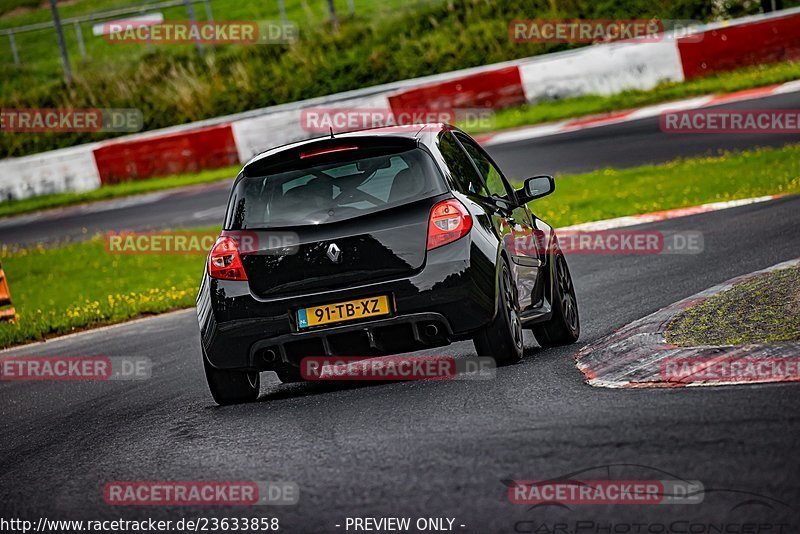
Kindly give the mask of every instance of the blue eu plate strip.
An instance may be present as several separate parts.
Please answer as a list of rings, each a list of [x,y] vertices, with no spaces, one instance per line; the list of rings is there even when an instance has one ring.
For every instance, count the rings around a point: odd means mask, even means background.
[[[308,322],[307,318],[306,309],[300,309],[297,313],[298,322],[298,326],[302,328],[308,326]]]

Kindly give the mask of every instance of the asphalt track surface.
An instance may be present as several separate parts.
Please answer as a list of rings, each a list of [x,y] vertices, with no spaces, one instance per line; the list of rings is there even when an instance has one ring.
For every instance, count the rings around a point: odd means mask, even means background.
[[[579,298],[583,327],[582,339],[574,346],[543,350],[528,335],[524,361],[498,370],[495,380],[407,382],[338,385],[281,385],[265,373],[259,403],[217,408],[206,388],[193,309],[17,348],[0,355],[145,356],[153,361],[152,378],[137,382],[0,382],[0,517],[33,519],[178,519],[204,517],[279,517],[283,532],[342,532],[349,517],[454,517],[454,532],[518,532],[594,534],[651,532],[708,533],[721,526],[731,533],[800,533],[800,462],[797,455],[800,443],[800,390],[796,383],[670,390],[613,390],[588,387],[572,360],[579,347],[659,308],[735,276],[800,256],[800,197],[789,198],[642,226],[647,229],[704,232],[705,252],[691,255],[568,256]],[[662,134],[651,119],[490,148],[509,175],[581,171],[611,165],[622,167],[754,146],[775,146],[797,140],[784,136],[679,136]],[[225,183],[0,221],[0,243],[14,243],[83,237],[96,231],[219,224],[227,191]],[[107,481],[210,480],[292,481],[300,485],[300,503],[283,507],[118,507],[105,504],[101,490]],[[699,480],[703,485],[703,503],[691,505],[529,506],[510,504],[503,481],[573,478],[583,479]],[[789,95],[736,105],[743,108],[798,107],[798,96]],[[474,356],[473,344],[464,342],[419,354]]]
[[[668,161],[681,157],[716,155],[722,150],[741,150],[755,147],[778,146],[799,142],[797,135],[787,134],[698,135],[666,134],[659,129],[658,116],[619,124],[488,147],[489,151],[509,177],[520,179],[543,173],[555,174],[583,172],[605,167],[621,168]],[[138,231],[153,229],[220,225],[229,193],[229,182],[113,200],[14,217],[0,220],[0,244],[18,244],[47,243],[87,238],[99,232],[127,230]],[[800,109],[800,91],[730,104],[719,107],[738,109]]]
[[[146,356],[154,362],[151,379],[137,382],[0,382],[0,517],[75,519],[238,517],[279,517],[282,532],[344,533],[346,517],[455,517],[454,531],[476,533],[509,532],[573,533],[644,532],[799,532],[800,508],[800,416],[800,386],[793,384],[647,390],[613,390],[588,387],[572,361],[577,348],[659,308],[732,277],[800,256],[799,197],[788,198],[643,226],[648,229],[704,232],[705,252],[691,255],[569,256],[582,314],[583,334],[577,345],[543,350],[529,337],[523,362],[499,369],[494,380],[402,382],[344,386],[264,383],[258,403],[218,408],[212,403],[203,375],[193,309],[66,337],[0,354]],[[300,486],[300,501],[296,506],[242,508],[118,507],[103,502],[102,487],[111,480],[206,480],[294,481]],[[579,479],[699,480],[705,489],[700,505],[540,506],[511,505],[502,480],[566,479],[580,471]],[[422,354],[474,355],[472,343],[462,342]]]

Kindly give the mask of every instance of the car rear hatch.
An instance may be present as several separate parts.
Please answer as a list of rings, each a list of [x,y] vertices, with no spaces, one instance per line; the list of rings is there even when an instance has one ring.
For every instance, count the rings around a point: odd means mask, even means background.
[[[447,190],[432,157],[411,138],[351,138],[329,139],[287,150],[248,166],[232,194],[225,226],[227,231],[251,232],[257,237],[256,246],[242,252],[242,260],[252,292],[262,298],[286,296],[309,291],[338,288],[413,274],[425,263],[428,218],[435,199]]]

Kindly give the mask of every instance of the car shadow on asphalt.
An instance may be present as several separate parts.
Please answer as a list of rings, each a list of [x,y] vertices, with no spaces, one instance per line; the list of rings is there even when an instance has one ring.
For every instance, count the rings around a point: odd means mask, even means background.
[[[268,392],[260,394],[257,402],[269,402],[277,400],[282,400],[306,397],[343,391],[374,387],[402,382],[398,381],[335,381],[317,382],[283,383],[270,384]]]
[[[310,382],[282,383],[276,381],[266,386],[269,390],[264,394],[262,385],[262,393],[256,402],[269,402],[279,400],[284,400],[365,388],[377,387],[408,382],[407,380],[379,380],[359,381],[351,380]],[[532,363],[535,358],[548,353],[545,349],[538,346],[526,346],[523,355],[523,359],[517,363],[499,366],[498,370],[507,369]],[[451,380],[430,378],[422,380],[414,380],[418,382],[451,382]]]

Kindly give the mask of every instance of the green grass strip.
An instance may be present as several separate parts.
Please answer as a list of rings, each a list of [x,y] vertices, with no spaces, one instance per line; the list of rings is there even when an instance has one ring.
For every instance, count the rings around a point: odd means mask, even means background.
[[[736,285],[732,288],[685,310],[673,319],[666,332],[666,341],[681,346],[720,345],[740,345],[754,343],[771,343],[800,340],[800,267],[790,267],[761,275]]]

